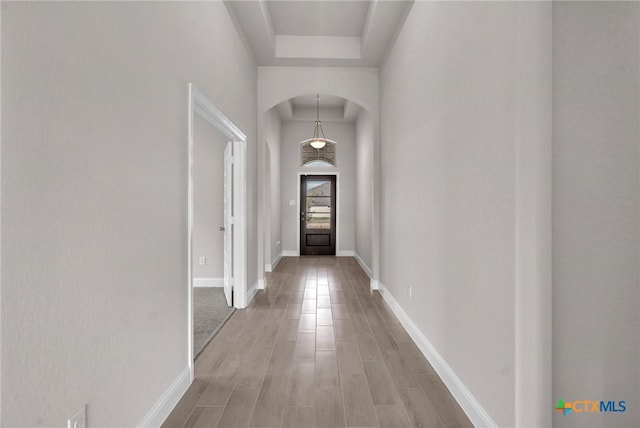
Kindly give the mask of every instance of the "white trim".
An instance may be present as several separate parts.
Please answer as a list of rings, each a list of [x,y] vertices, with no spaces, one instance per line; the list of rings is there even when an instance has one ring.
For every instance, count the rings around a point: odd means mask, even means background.
[[[498,426],[453,370],[406,313],[383,284],[378,281],[380,292],[386,302],[390,307],[398,319],[445,384],[474,426],[479,427],[498,427]]]
[[[259,290],[260,288],[259,280],[258,279],[248,291],[248,302],[251,302]]]
[[[378,280],[374,278],[373,272],[371,269],[364,261],[359,255],[356,251],[354,257],[361,267],[369,277],[370,279],[370,290],[379,290],[380,288],[380,284]]]
[[[271,265],[272,271],[276,269],[277,265],[278,265],[282,258],[282,253],[279,253],[272,262]]]
[[[339,250],[341,251],[336,251],[336,257],[355,257],[355,251],[351,250]]]
[[[247,175],[246,158],[246,140],[238,141],[234,140],[233,157],[234,184],[233,199],[234,212],[233,214],[234,234],[233,255],[234,307],[240,309],[245,308],[248,304],[247,291],[248,293],[247,273],[248,259],[247,236],[247,216],[246,207],[247,197],[246,188],[247,184],[246,179]]]
[[[357,252],[354,252],[354,257],[361,267],[369,277],[369,278],[373,278],[373,273],[371,269],[364,261]]]
[[[189,83],[189,87],[194,111],[202,116],[205,120],[213,125],[221,132],[229,138],[235,141],[246,141],[246,137],[242,131],[234,124],[201,92],[191,83]]]
[[[269,264],[265,264],[265,272],[272,272],[275,270],[283,255],[280,252],[280,254],[276,256],[274,260]]]
[[[299,255],[299,250],[283,250],[282,253],[282,257],[298,257]],[[299,234],[299,228],[298,230],[298,236]],[[299,237],[298,240],[299,242]]]
[[[138,423],[137,428],[160,427],[185,393],[191,384],[190,373],[191,369],[188,365],[182,371],[142,420]]]
[[[193,236],[194,199],[193,195],[194,137],[194,117],[196,113],[230,139],[233,145],[234,181],[233,200],[234,211],[233,216],[234,232],[233,237],[233,285],[234,304],[235,308],[244,308],[247,304],[247,247],[246,230],[247,226],[246,199],[246,136],[191,83],[188,83],[188,142],[187,213],[187,285],[188,301],[187,362],[190,372],[190,380],[194,380],[193,321]]]
[[[193,278],[193,287],[224,287],[224,278]]]
[[[264,290],[265,288],[265,280],[263,279],[259,279],[257,280],[257,284],[256,286],[257,290]]]

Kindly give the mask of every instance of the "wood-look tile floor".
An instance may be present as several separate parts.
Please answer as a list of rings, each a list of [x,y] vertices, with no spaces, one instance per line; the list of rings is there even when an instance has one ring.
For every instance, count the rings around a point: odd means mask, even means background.
[[[383,427],[472,427],[471,423],[379,294],[369,292],[369,279],[353,258],[325,257],[284,257],[275,271],[266,276],[267,288],[258,293],[247,309],[237,310],[195,362],[196,379],[162,427]]]

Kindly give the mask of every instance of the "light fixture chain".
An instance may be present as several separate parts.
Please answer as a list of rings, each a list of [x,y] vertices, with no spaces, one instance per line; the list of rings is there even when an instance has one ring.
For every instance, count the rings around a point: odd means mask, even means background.
[[[317,150],[319,156],[319,150],[325,147],[327,143],[326,138],[324,134],[319,116],[319,101],[320,97],[318,92],[317,96],[317,100],[316,109],[317,113],[316,118],[313,135],[311,140],[310,145]]]

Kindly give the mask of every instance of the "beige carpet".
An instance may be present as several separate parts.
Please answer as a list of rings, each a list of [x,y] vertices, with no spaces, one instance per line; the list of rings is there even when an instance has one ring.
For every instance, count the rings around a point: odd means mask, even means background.
[[[215,335],[220,328],[233,312],[235,308],[228,308],[222,287],[194,287],[193,299],[194,311],[194,357],[198,355]]]

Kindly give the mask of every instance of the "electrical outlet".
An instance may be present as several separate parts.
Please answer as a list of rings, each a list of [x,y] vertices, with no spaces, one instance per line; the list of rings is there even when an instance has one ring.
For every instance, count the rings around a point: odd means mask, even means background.
[[[277,246],[280,246],[281,242],[279,239],[276,243]]]
[[[412,288],[410,285],[408,288],[408,292],[410,300],[412,300]]]
[[[67,421],[67,428],[87,428],[86,409],[86,404],[82,408]]]
[[[199,265],[202,266],[206,265],[206,256],[200,256],[199,259]]]

